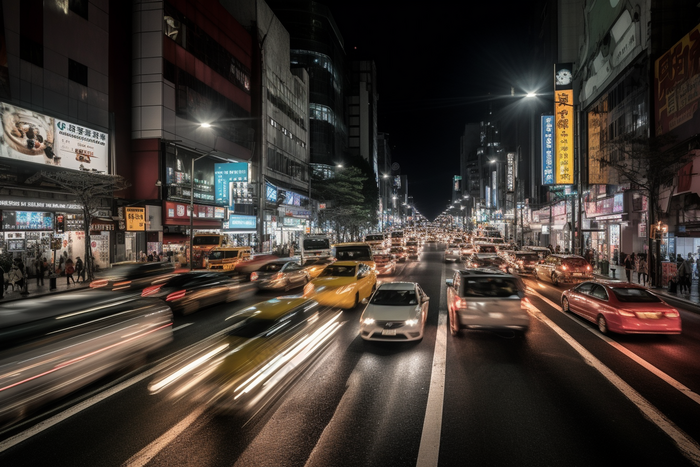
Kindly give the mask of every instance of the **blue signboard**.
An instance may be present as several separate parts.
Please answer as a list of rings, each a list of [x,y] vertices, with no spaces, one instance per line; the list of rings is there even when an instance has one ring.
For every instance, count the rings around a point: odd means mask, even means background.
[[[554,116],[548,115],[541,117],[542,145],[542,165],[543,169],[542,180],[542,185],[551,185],[555,184],[554,175]]]
[[[266,181],[266,200],[272,203],[276,203],[277,201],[277,187],[272,184],[271,183]]]
[[[252,230],[256,229],[256,216],[236,215],[231,215],[229,219],[228,224],[224,224],[226,229],[237,229]]]
[[[221,203],[231,207],[234,205],[235,194],[233,197],[231,192],[236,193],[239,184],[248,183],[248,163],[241,162],[239,163],[221,163],[215,164],[215,199],[217,203]]]

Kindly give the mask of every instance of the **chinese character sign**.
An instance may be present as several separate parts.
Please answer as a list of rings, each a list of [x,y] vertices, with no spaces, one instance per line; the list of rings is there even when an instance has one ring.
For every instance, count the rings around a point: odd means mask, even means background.
[[[126,219],[126,223],[127,231],[145,231],[145,208],[129,207],[125,208]]]
[[[514,186],[515,182],[514,177],[514,159],[515,153],[507,153],[507,191],[510,193],[514,192]]]
[[[543,185],[554,185],[554,117],[550,115],[541,117],[542,149],[542,165],[543,169],[542,180]]]

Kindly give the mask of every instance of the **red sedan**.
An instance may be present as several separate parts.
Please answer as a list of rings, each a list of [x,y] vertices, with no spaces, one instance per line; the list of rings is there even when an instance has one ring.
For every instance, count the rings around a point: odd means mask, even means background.
[[[570,311],[596,324],[602,334],[613,332],[623,334],[681,334],[681,319],[678,311],[650,292],[645,288],[635,284],[612,281],[602,281],[592,282],[588,281],[566,291],[562,295],[562,308],[565,312]]]

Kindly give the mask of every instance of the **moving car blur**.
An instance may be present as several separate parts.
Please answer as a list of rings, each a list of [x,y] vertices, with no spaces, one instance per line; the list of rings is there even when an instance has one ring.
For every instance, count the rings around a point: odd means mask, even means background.
[[[407,341],[422,340],[426,319],[428,314],[429,298],[416,282],[392,282],[381,284],[372,297],[362,314],[360,320],[360,336],[366,340],[391,341]]]
[[[376,267],[376,271],[377,275],[391,275],[395,274],[396,270],[396,260],[394,255],[381,253],[379,254],[374,254],[374,258]]]
[[[106,274],[90,283],[91,288],[111,291],[128,290],[137,291],[149,286],[164,282],[174,276],[175,272],[175,267],[173,263],[167,262],[128,262],[115,264]]]
[[[154,394],[163,391],[175,400],[185,396],[205,403],[228,414],[253,414],[282,391],[300,371],[304,369],[323,348],[342,324],[339,320],[341,312],[336,309],[322,307],[314,300],[301,297],[282,297],[265,301],[244,309],[230,317],[235,323],[225,335],[208,339],[169,360],[162,371],[155,375],[148,389]]]
[[[572,312],[591,322],[596,323],[600,332],[604,334],[611,332],[623,334],[680,334],[682,329],[680,315],[678,311],[645,288],[636,284],[614,281],[602,281],[592,282],[588,281],[563,292],[561,302],[563,312]]]
[[[295,288],[302,287],[310,281],[310,276],[308,271],[304,268],[295,260],[290,258],[269,261],[251,274],[251,280],[255,282],[260,290],[279,290],[288,291]]]
[[[311,257],[309,258],[303,258],[302,263],[303,268],[306,270],[310,278],[311,279],[315,279],[321,272],[326,266],[334,262],[336,258],[326,257]]]
[[[140,362],[150,352],[172,341],[172,311],[162,300],[103,293],[86,290],[81,292],[25,299],[3,304],[0,308],[0,426],[12,423],[32,414],[35,409],[92,383],[105,375]]]
[[[542,261],[535,265],[533,272],[536,279],[550,281],[556,286],[562,283],[579,283],[584,281],[593,280],[593,272],[589,263],[582,257],[577,255],[561,254],[553,254],[548,256]]]
[[[253,295],[258,289],[250,282],[242,282],[238,279],[220,272],[200,272],[194,271],[176,275],[162,283],[145,288],[142,292],[143,297],[149,296],[165,300],[174,312],[185,315],[195,312],[201,308],[224,302],[229,302]]]

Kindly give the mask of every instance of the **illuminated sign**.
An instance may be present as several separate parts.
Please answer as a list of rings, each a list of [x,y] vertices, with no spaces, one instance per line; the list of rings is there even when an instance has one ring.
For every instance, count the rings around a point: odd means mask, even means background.
[[[555,154],[554,169],[554,183],[558,185],[568,185],[574,183],[574,112],[573,89],[572,81],[565,72],[570,73],[573,64],[555,64],[555,104],[554,127]]]
[[[108,134],[76,124],[53,118],[43,114],[4,103],[0,103],[0,114],[3,124],[0,141],[0,157],[76,170],[95,170],[101,172],[108,172]]]
[[[219,163],[215,164],[215,201],[230,207],[234,206],[235,201],[247,197],[248,187],[248,163]]]
[[[507,153],[507,191],[510,193],[514,192],[515,179],[515,175],[514,170],[515,170],[514,163],[514,159],[515,153]]]
[[[145,231],[145,208],[131,207],[125,207],[126,221],[126,231]]]
[[[2,230],[26,230],[45,231],[54,230],[54,220],[53,213],[49,212],[21,211],[2,211]]]
[[[453,181],[454,191],[458,192],[462,190],[461,189],[462,177],[460,176],[455,175],[453,178]]]
[[[543,185],[554,185],[554,116],[541,116],[542,136],[542,168],[543,166],[542,181]]]
[[[228,224],[224,224],[225,228],[230,229],[244,229],[249,230],[256,229],[256,216],[235,215],[231,215],[229,219]]]
[[[266,200],[269,202],[273,203],[277,203],[277,187],[272,184],[271,183],[266,181]]]

